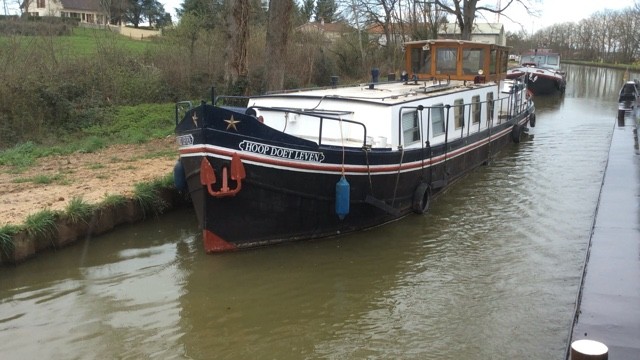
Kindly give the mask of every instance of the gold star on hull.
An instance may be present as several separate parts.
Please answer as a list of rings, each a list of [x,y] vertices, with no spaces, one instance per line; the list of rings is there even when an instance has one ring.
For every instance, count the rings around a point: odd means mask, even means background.
[[[236,124],[240,123],[242,121],[235,120],[233,116],[233,114],[229,120],[224,120],[228,125],[227,124],[226,130],[228,130],[231,128],[232,128],[237,132],[238,130],[236,126]]]

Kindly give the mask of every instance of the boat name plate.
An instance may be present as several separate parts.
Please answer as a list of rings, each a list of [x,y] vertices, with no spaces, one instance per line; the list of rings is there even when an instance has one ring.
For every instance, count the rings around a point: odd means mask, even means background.
[[[322,152],[317,152],[293,149],[244,140],[239,144],[239,148],[244,151],[275,157],[308,162],[323,162],[325,157]]]
[[[193,135],[191,134],[186,134],[188,135],[184,135],[178,136],[176,138],[177,144],[180,146],[186,146],[193,145],[194,141]]]

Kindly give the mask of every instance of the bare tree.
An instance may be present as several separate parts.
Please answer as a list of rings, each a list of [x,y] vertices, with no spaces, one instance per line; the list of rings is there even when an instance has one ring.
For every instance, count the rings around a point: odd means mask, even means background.
[[[286,62],[282,59],[286,57],[287,50],[288,36],[291,29],[291,18],[294,5],[292,0],[270,0],[269,12],[266,37],[265,58],[265,84],[268,91],[283,89],[284,85],[284,78]]]
[[[111,11],[113,3],[113,0],[99,0],[99,4],[102,11],[104,12],[106,17],[105,22],[105,26],[110,23],[111,17]]]
[[[533,0],[508,0],[505,5],[499,8],[486,6],[478,6],[479,0],[450,0],[446,2],[442,0],[433,0],[436,5],[452,15],[456,17],[456,22],[461,32],[461,40],[470,40],[474,22],[477,12],[488,12],[496,14],[504,14],[505,11],[514,4],[519,4],[524,7],[528,13],[533,14],[532,3]],[[450,1],[452,5],[449,4]]]
[[[28,14],[29,8],[33,0],[22,0],[22,2],[21,2],[18,0],[19,6],[21,13],[21,17],[28,17]]]
[[[248,0],[228,0],[229,12],[227,18],[227,31],[226,64],[225,81],[233,88],[232,93],[244,94],[247,89],[248,61],[247,52],[249,36],[249,30],[248,25],[250,4]]]

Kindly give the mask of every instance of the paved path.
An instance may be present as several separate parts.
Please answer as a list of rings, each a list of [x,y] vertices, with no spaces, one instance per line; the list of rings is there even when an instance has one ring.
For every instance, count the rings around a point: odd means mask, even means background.
[[[626,124],[617,124],[613,134],[609,157],[592,234],[590,252],[587,263],[578,311],[573,331],[571,342],[583,339],[598,340],[609,347],[609,359],[640,359],[640,157],[634,131],[635,127],[631,119],[626,119]]]

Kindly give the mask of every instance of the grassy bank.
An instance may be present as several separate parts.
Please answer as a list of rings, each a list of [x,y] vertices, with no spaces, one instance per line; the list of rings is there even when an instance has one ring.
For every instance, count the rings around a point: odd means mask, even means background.
[[[154,139],[163,138],[173,134],[175,124],[173,104],[143,104],[139,105],[111,107],[105,110],[105,119],[100,123],[88,127],[64,134],[57,138],[48,139],[39,143],[32,141],[25,142],[0,152],[0,166],[8,166],[13,173],[18,173],[33,165],[38,158],[55,155],[68,155],[76,152],[85,153],[92,153],[111,145],[118,144],[139,144]]]
[[[615,69],[630,70],[628,71],[640,72],[640,64],[614,64],[598,62],[583,61],[567,59],[562,60],[563,63],[579,65],[591,66],[608,68]]]
[[[103,201],[97,204],[92,204],[85,201],[80,197],[74,197],[63,211],[55,211],[48,209],[44,209],[29,215],[24,223],[18,225],[10,224],[0,227],[0,263],[16,264],[36,255],[40,251],[57,248],[68,245],[92,235],[98,235],[106,232],[119,225],[126,223],[134,223],[153,216],[158,216],[167,210],[184,202],[184,198],[180,197],[175,190],[172,173],[152,181],[135,184],[133,195],[129,198],[116,194],[105,197]]]

